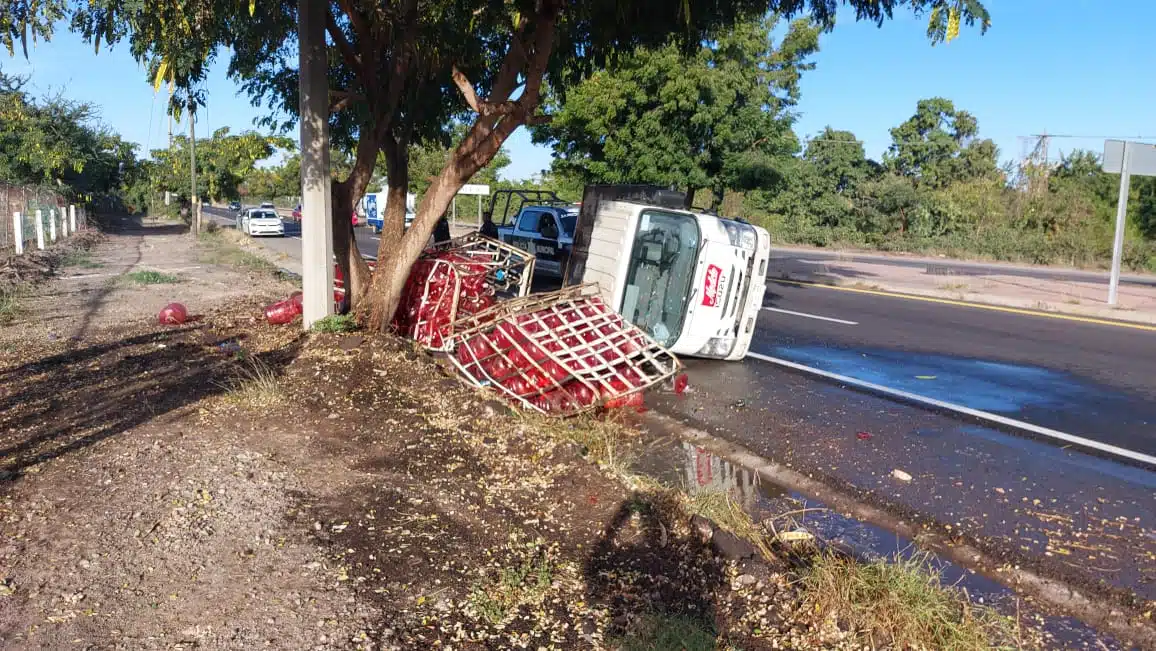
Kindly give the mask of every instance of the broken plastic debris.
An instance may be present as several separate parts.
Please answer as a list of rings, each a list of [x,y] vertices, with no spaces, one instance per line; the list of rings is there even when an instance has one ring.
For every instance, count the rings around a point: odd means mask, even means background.
[[[809,532],[802,530],[798,530],[794,531],[790,531],[780,532],[777,536],[778,540],[782,542],[790,542],[809,541],[814,539],[814,536]]]
[[[856,438],[860,440],[868,440],[872,438],[872,435],[869,433],[864,431],[860,431],[856,433]]]
[[[299,297],[292,296],[291,297],[275,303],[265,308],[264,312],[267,320],[271,325],[280,325],[292,322],[295,317],[302,313],[302,304]]]
[[[902,470],[898,469],[894,469],[892,473],[893,477],[901,481],[908,482],[912,481],[912,476],[906,472]]]
[[[918,375],[917,374],[916,379],[923,380],[932,380],[936,379],[936,376],[932,375]]]
[[[686,373],[681,373],[674,378],[673,385],[674,394],[680,395],[684,394],[689,384],[689,379]]]
[[[167,305],[158,313],[158,322],[163,325],[179,325],[185,323],[188,317],[187,309],[183,304],[174,302]]]

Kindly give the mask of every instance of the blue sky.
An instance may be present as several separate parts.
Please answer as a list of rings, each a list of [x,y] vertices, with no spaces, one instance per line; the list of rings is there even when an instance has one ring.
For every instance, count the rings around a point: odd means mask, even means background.
[[[925,22],[904,12],[881,28],[844,16],[833,32],[823,36],[815,70],[803,75],[796,130],[801,136],[814,135],[827,125],[852,131],[864,142],[869,156],[879,157],[890,142],[888,130],[911,115],[919,98],[944,96],[978,118],[981,136],[994,138],[1004,159],[1022,157],[1025,145],[1021,137],[1043,132],[1092,137],[1052,139],[1052,157],[1079,147],[1101,151],[1103,136],[1156,138],[1156,51],[1150,29],[1156,24],[1156,3],[1145,0],[987,0],[994,27],[984,36],[967,29],[953,43],[931,47],[925,39]],[[100,106],[104,122],[143,148],[162,147],[168,133],[163,91],[157,96],[123,45],[96,55],[75,36],[61,31],[50,43],[39,43],[27,60],[0,55],[4,71],[31,74],[33,91],[59,93]],[[210,74],[208,110],[198,118],[198,134],[224,126],[244,130],[259,113],[225,76],[223,59]],[[550,151],[533,145],[522,129],[506,145],[514,161],[504,174],[510,178],[524,178],[550,165]]]

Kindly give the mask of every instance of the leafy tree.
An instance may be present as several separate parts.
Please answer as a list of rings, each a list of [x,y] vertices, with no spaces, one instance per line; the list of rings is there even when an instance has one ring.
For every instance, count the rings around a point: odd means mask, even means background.
[[[408,189],[420,198],[424,195],[453,155],[454,144],[465,137],[468,125],[456,123],[449,142],[431,142],[410,146],[408,172],[409,184]],[[491,161],[476,173],[472,180],[473,183],[495,185],[502,170],[510,164],[511,160],[507,153],[500,149]],[[379,159],[377,170],[379,175],[385,178],[388,174],[384,159]]]
[[[979,178],[992,178],[998,176],[998,151],[992,140],[978,140],[978,124],[974,116],[962,110],[957,110],[952,101],[942,98],[919,100],[915,115],[890,131],[893,143],[883,159],[890,169],[899,174],[915,179],[917,183],[931,187],[944,187],[953,182]]]
[[[391,199],[377,269],[365,308],[371,328],[384,328],[393,316],[407,273],[457,190],[492,159],[513,130],[536,119],[545,79],[560,93],[621,53],[674,39],[689,52],[730,24],[772,12],[790,15],[807,11],[821,24],[830,24],[840,2],[833,0],[684,0],[673,7],[665,0],[508,0],[398,0],[387,5],[371,0],[338,0],[326,5],[332,105],[330,123],[336,144],[356,154],[350,176],[334,184],[335,248],[355,302],[360,299],[369,270],[351,246],[353,234],[345,215],[369,183],[379,151],[386,157]],[[0,37],[9,47],[29,29],[45,36],[60,13],[71,13],[71,26],[97,45],[127,39],[133,56],[148,63],[150,80],[174,84],[174,109],[204,102],[202,86],[208,66],[222,51],[230,53],[230,74],[240,80],[255,102],[270,108],[269,121],[290,125],[298,110],[295,55],[296,3],[261,0],[191,0],[180,3],[143,3],[138,0],[50,0],[18,3],[18,10],[0,12]],[[900,5],[929,13],[929,36],[933,42],[952,39],[960,22],[986,30],[990,18],[978,0],[845,0],[860,18],[882,23]],[[421,203],[413,227],[403,233],[403,200],[408,184],[408,145],[427,142],[446,132],[455,117],[473,122]]]
[[[286,138],[267,136],[251,131],[230,135],[228,126],[215,131],[210,138],[197,139],[196,154],[198,191],[213,200],[233,199],[239,196],[239,187],[252,171],[256,162],[269,157],[276,147],[289,148],[294,144]],[[190,176],[189,171],[190,155],[187,137],[179,136],[174,138],[172,148],[153,150],[152,155],[158,164],[154,169],[153,185],[157,191],[170,190],[187,197]]]
[[[799,73],[814,66],[805,60],[818,49],[819,26],[803,19],[793,22],[777,48],[770,37],[778,20],[770,17],[744,22],[708,36],[696,53],[688,54],[675,42],[651,49],[639,49],[617,61],[610,69],[598,72],[566,94],[565,103],[556,98],[548,106],[551,122],[535,129],[535,141],[552,143],[557,170],[592,182],[643,182],[686,187],[689,205],[697,188],[710,188],[715,210],[726,189],[754,189],[780,181],[782,165],[799,147],[790,126],[790,109],[797,102]]]

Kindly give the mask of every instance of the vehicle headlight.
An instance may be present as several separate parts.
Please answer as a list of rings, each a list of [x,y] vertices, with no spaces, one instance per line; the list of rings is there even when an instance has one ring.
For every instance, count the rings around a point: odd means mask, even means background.
[[[755,251],[757,244],[757,239],[755,231],[752,226],[729,221],[722,221],[722,226],[725,231],[732,246],[738,247],[750,251]]]
[[[728,356],[732,350],[736,342],[735,337],[716,337],[710,339],[696,354],[697,356],[722,358]]]

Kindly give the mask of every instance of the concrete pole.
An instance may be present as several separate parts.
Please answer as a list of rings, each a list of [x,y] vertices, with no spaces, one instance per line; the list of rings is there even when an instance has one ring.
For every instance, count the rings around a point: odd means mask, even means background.
[[[61,237],[64,238],[68,236],[70,232],[68,225],[67,214],[67,210],[61,207],[60,216],[60,223]]]
[[[1116,306],[1118,298],[1118,287],[1121,269],[1122,253],[1126,223],[1127,206],[1130,188],[1130,171],[1129,167],[1130,149],[1130,142],[1125,141],[1123,148],[1123,159],[1121,165],[1121,174],[1113,248],[1113,252],[1108,299],[1108,305]]]
[[[196,106],[190,99],[189,110],[189,140],[190,150],[191,200],[190,213],[191,227],[194,235],[199,235],[201,230],[200,217],[200,201],[197,193],[196,170],[196,158],[194,116],[193,110]]]
[[[45,238],[43,218],[43,212],[39,208],[36,212],[35,230],[37,239],[37,245],[39,250],[43,250],[45,247]]]
[[[75,233],[77,229],[76,213],[76,209],[75,204],[69,206],[69,216],[71,228],[70,227],[71,232]]]
[[[301,209],[303,216],[301,230],[302,245],[303,323],[306,330],[318,320],[334,313],[333,280],[334,273],[332,207],[331,200],[328,118],[329,108],[325,30],[327,4],[313,0],[298,0],[301,179],[302,194]]]
[[[49,225],[50,231],[50,240],[54,243],[57,239],[56,213],[55,209],[50,209],[49,213],[50,217]]]
[[[14,241],[16,254],[23,254],[24,250],[23,243],[24,243],[23,232],[22,216],[20,212],[14,212],[13,215]]]

